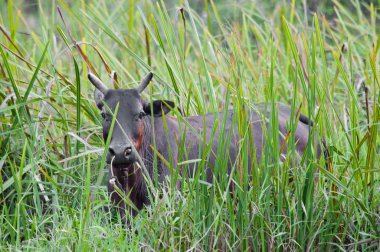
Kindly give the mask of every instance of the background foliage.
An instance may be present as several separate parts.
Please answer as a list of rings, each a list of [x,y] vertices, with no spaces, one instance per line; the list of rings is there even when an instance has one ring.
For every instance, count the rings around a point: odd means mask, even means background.
[[[0,227],[0,249],[25,250],[206,250],[348,250],[373,251],[380,247],[379,104],[379,1],[224,1],[94,1],[0,1],[0,85]],[[202,171],[194,178],[183,178],[183,187],[178,191],[174,187],[152,194],[152,204],[131,221],[131,229],[122,226],[118,215],[110,206],[105,186],[105,167],[99,114],[92,98],[93,89],[86,78],[88,70],[99,73],[103,81],[111,85],[109,74],[114,70],[118,73],[120,87],[134,87],[148,71],[155,71],[154,83],[144,99],[169,98],[175,101],[185,116],[225,110],[232,107],[239,112],[246,112],[258,102],[264,102],[276,109],[276,100],[291,105],[294,114],[299,108],[315,122],[312,132],[320,145],[324,138],[330,158],[317,158],[311,143],[298,168],[290,166],[294,157],[294,142],[290,139],[286,162],[280,162],[277,145],[276,116],[271,116],[264,161],[252,167],[252,179],[248,180],[246,158],[251,142],[245,134],[245,116],[236,118],[241,136],[241,154],[230,180],[224,174],[227,163],[224,156],[229,137],[221,139],[216,174],[220,179],[211,184],[204,183]],[[233,197],[228,191],[230,182],[236,184],[236,193]],[[289,122],[290,132],[294,131],[294,122]],[[181,164],[185,168],[195,160]],[[176,169],[171,179],[180,175]],[[289,170],[294,177],[289,184]],[[200,154],[203,159],[210,153]],[[180,121],[183,116],[175,112]]]

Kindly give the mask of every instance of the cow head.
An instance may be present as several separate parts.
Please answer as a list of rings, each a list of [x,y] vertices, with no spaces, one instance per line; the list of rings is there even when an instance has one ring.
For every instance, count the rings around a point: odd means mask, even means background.
[[[122,167],[127,166],[137,161],[136,153],[133,150],[132,145],[139,153],[143,145],[145,134],[145,129],[149,124],[150,120],[149,116],[159,117],[167,113],[174,107],[174,103],[170,101],[157,100],[150,104],[143,101],[140,96],[141,92],[147,87],[153,77],[151,72],[145,77],[140,86],[135,89],[116,89],[118,90],[109,89],[94,75],[90,73],[87,77],[95,87],[94,98],[98,108],[101,110],[104,142],[108,137],[115,108],[119,103],[119,106],[112,134],[107,156],[107,163],[115,165]]]

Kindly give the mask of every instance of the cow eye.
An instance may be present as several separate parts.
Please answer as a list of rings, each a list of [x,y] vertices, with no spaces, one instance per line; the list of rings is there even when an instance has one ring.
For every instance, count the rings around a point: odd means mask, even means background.
[[[140,120],[146,115],[145,112],[140,112],[138,115],[138,119],[140,119]]]

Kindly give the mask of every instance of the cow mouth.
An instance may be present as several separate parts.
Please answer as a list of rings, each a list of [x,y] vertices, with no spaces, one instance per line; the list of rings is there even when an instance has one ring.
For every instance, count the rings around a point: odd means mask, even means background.
[[[107,164],[111,165],[116,168],[120,168],[129,167],[135,163],[136,161],[137,160],[128,159],[130,160],[116,161],[111,159],[109,162],[107,159]]]
[[[112,167],[117,170],[128,171],[133,167],[134,162],[128,162],[130,163],[120,164],[112,164]]]
[[[131,156],[127,158],[117,158],[108,154],[106,159],[106,163],[110,165],[115,168],[121,168],[119,169],[131,167],[130,166],[137,161],[136,158],[135,158]]]

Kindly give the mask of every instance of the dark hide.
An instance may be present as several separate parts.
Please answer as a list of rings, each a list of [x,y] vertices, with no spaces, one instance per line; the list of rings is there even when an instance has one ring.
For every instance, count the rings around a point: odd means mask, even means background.
[[[239,147],[238,143],[239,139],[236,125],[232,124],[234,115],[232,110],[227,112],[226,125],[222,133],[220,127],[223,121],[223,112],[198,116],[191,116],[184,119],[192,126],[192,130],[184,123],[171,116],[165,116],[167,130],[165,129],[163,115],[167,113],[174,107],[174,103],[167,101],[155,101],[151,104],[144,102],[139,95],[143,88],[133,89],[105,90],[94,76],[88,76],[92,83],[104,91],[95,91],[95,99],[103,117],[103,138],[107,139],[112,119],[111,111],[115,110],[117,103],[119,103],[119,110],[117,116],[117,122],[114,127],[106,162],[113,165],[109,172],[109,180],[112,174],[116,177],[120,187],[139,210],[149,203],[147,189],[141,170],[135,164],[138,160],[136,155],[128,149],[132,146],[137,151],[148,171],[150,178],[154,181],[153,151],[151,147],[155,136],[156,150],[165,159],[172,162],[175,168],[178,161],[199,159],[203,144],[201,139],[206,135],[206,143],[209,143],[212,137],[212,152],[216,154],[220,138],[227,137],[230,131],[232,135],[229,150],[229,161],[228,173],[235,160]],[[250,111],[247,127],[251,127],[251,132],[253,137],[257,162],[260,163],[262,156],[262,151],[266,137],[262,135],[263,118],[267,129],[271,112],[269,105],[266,110],[263,104],[258,104]],[[297,154],[302,155],[307,145],[309,132],[309,121],[306,116],[300,115],[295,135]],[[282,144],[284,138],[287,134],[286,124],[289,123],[291,111],[290,107],[282,104],[278,104],[279,140],[279,149]],[[124,218],[126,208],[122,199],[114,190],[113,185],[109,183],[108,188],[113,203],[120,207],[120,215]],[[169,173],[169,169],[158,159],[158,182],[162,184]],[[206,175],[208,182],[212,182],[213,174],[210,168],[215,166],[215,155],[210,154],[207,165]],[[179,156],[178,146],[182,146],[181,139],[185,133],[185,143],[186,155]],[[219,126],[213,136],[212,131],[217,116],[219,120]],[[194,165],[187,171],[182,171],[190,174],[194,173]],[[134,216],[138,211],[129,210]],[[154,120],[154,124],[152,126],[152,115]],[[249,156],[250,165],[252,160]],[[155,133],[153,137],[153,128]],[[286,147],[283,152],[286,153]]]

